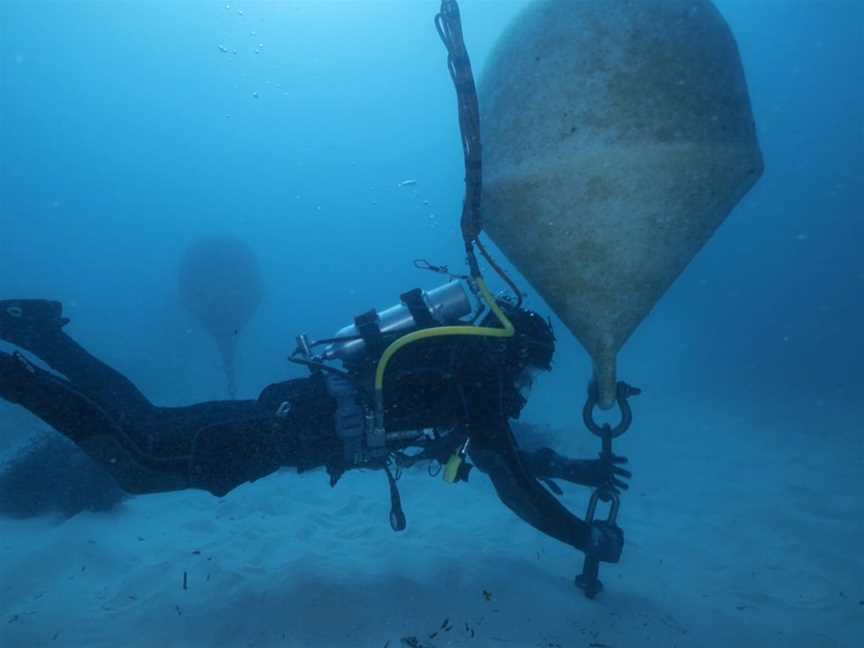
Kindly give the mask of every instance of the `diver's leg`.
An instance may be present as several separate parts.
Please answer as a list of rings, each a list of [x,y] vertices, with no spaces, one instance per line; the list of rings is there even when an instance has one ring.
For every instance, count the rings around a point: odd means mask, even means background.
[[[65,376],[79,389],[116,415],[142,412],[152,407],[151,403],[126,377],[93,356],[61,330],[68,320],[62,316],[62,306],[59,302],[43,300],[2,300],[0,304],[0,338],[33,353],[52,368]]]
[[[69,382],[35,366],[19,354],[11,355],[0,352],[0,398],[23,407],[65,436],[106,469],[123,489],[131,493],[166,491],[188,487],[188,462],[182,457],[150,458],[140,452],[141,441],[130,434],[99,404]]]
[[[341,466],[344,454],[343,443],[336,433],[335,422],[336,402],[330,394],[323,374],[318,373],[307,378],[295,379],[271,385],[264,389],[258,401],[233,401],[203,404],[182,408],[162,409],[162,416],[188,421],[200,421],[191,425],[197,430],[191,450],[190,469],[191,486],[205,489],[220,497],[242,483],[256,480],[282,467],[293,467],[300,471],[321,467]]]
[[[22,406],[66,436],[106,469],[126,492],[138,494],[197,488],[222,496],[238,485],[261,478],[282,467],[293,466],[307,468],[323,465],[342,448],[335,434],[331,401],[297,400],[282,417],[256,401],[242,401],[203,403],[183,408],[155,408],[145,416],[119,421],[70,383],[31,364],[20,354],[10,355],[0,352],[0,398]],[[294,391],[298,393],[319,392],[305,388]],[[311,383],[311,378],[290,382]]]

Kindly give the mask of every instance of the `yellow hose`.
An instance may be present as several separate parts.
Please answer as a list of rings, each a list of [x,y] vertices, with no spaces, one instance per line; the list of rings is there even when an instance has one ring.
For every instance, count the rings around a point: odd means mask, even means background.
[[[475,282],[482,298],[499,320],[503,328],[482,327],[465,325],[428,328],[406,334],[393,342],[385,349],[377,365],[374,384],[375,394],[376,424],[379,428],[383,428],[383,379],[387,366],[394,355],[407,345],[419,340],[442,336],[471,335],[477,336],[506,338],[514,336],[515,330],[513,325],[500,308],[490,293],[482,278],[477,278]]]

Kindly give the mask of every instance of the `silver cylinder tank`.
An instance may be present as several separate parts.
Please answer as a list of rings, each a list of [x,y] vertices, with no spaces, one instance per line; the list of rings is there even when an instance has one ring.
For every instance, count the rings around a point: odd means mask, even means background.
[[[422,293],[424,301],[434,319],[441,324],[446,324],[472,313],[472,303],[463,281],[456,280]],[[334,338],[352,338],[342,342],[330,343],[323,352],[323,360],[340,360],[344,362],[360,361],[366,349],[366,342],[359,335],[356,325],[352,324],[339,330]],[[408,309],[403,303],[377,312],[377,320],[380,331],[385,334],[400,332],[408,332],[419,327]]]

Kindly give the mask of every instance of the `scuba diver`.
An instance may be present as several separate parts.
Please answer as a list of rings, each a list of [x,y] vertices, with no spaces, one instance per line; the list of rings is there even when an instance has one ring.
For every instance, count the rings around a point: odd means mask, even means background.
[[[68,321],[57,301],[22,299],[0,301],[0,339],[38,357],[55,372],[43,370],[18,351],[0,354],[0,398],[21,406],[70,439],[110,473],[124,491],[139,494],[194,488],[222,497],[238,485],[265,477],[283,467],[295,467],[298,472],[324,467],[333,486],[347,469],[379,469],[387,474],[391,500],[390,523],[397,532],[406,526],[396,482],[402,469],[424,462],[441,471],[447,482],[467,481],[473,466],[490,477],[501,502],[536,529],[602,562],[618,562],[624,538],[618,526],[600,521],[588,523],[569,512],[556,497],[562,493],[552,478],[615,491],[627,488],[626,458],[612,455],[592,460],[571,460],[547,448],[530,452],[519,448],[508,421],[518,417],[537,373],[550,370],[555,340],[549,321],[506,298],[492,298],[482,280],[464,277],[427,291],[416,289],[401,295],[400,304],[384,310],[365,312],[331,338],[314,341],[300,334],[292,360],[307,367],[311,375],[266,386],[257,400],[214,401],[179,407],[156,407],[125,377],[93,356],[62,330]]]

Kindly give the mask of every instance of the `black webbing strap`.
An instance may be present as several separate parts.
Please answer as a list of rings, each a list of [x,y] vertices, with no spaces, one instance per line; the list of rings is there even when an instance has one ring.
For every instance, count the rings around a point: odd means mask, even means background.
[[[423,297],[423,290],[416,288],[400,295],[400,300],[409,310],[415,322],[419,328],[427,328],[437,326],[438,322],[433,317]]]
[[[364,449],[363,445],[365,428],[365,412],[358,401],[357,389],[350,380],[341,376],[330,374],[325,377],[328,393],[336,403],[336,410],[334,414],[335,431],[343,445],[343,455],[344,465],[346,469],[362,464]]]
[[[354,318],[354,324],[360,337],[362,338],[371,352],[375,353],[383,348],[384,342],[379,323],[379,317],[376,311],[373,309]]]

